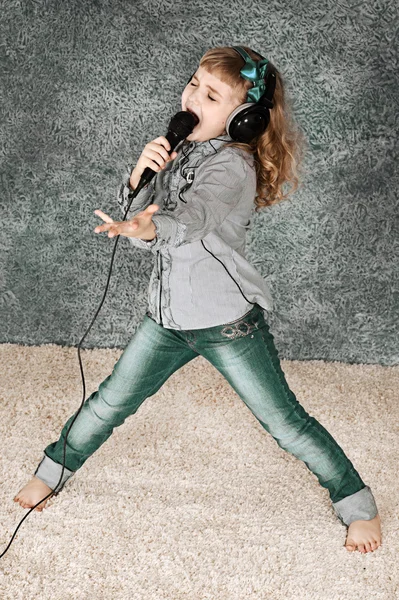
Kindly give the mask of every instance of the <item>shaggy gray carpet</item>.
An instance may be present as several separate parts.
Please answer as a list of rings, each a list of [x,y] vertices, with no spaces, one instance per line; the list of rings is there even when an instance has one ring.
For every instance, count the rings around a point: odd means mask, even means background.
[[[119,0],[19,1],[2,2],[0,66],[4,92],[0,104],[0,214],[5,221],[0,248],[0,342],[34,345],[53,343],[65,346],[76,346],[99,304],[105,287],[114,241],[92,231],[101,221],[93,212],[99,208],[115,219],[121,219],[115,196],[128,163],[135,164],[145,144],[166,132],[170,119],[181,107],[181,93],[204,52],[213,46],[245,44],[264,55],[281,71],[296,120],[308,139],[303,186],[289,199],[258,214],[248,235],[248,258],[270,285],[276,308],[270,319],[283,357],[289,360],[322,360],[392,366],[399,363],[396,324],[399,320],[398,288],[399,224],[398,196],[397,39],[398,7],[392,0],[364,2],[253,0],[197,1]],[[149,251],[133,249],[126,238],[119,243],[110,289],[100,317],[84,346],[92,348],[124,348],[145,313],[147,289],[153,258]]]
[[[32,512],[0,562],[0,597],[5,600],[68,600],[97,598],[107,600],[350,600],[357,598],[392,600],[399,598],[398,550],[398,406],[399,368],[317,361],[281,361],[290,386],[303,406],[331,432],[375,494],[382,521],[384,545],[372,554],[348,553],[343,546],[347,531],[333,513],[328,494],[302,462],[280,449],[218,372],[200,356],[173,375],[155,395],[147,399],[136,414],[127,420],[83,466],[42,513]],[[4,550],[26,510],[12,501],[15,494],[31,477],[47,444],[57,439],[63,424],[81,403],[81,379],[76,349],[51,345],[36,347],[5,344],[0,345],[2,377],[0,432],[2,436],[1,481],[0,554]],[[110,372],[122,351],[114,349],[82,350],[88,396]]]

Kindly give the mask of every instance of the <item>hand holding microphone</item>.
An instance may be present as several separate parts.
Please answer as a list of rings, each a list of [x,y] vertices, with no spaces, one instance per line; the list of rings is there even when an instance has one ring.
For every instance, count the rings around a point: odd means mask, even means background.
[[[139,171],[143,165],[145,167],[140,177],[137,185],[134,189],[138,193],[145,185],[149,183],[156,173],[168,158],[168,151],[172,151],[168,160],[172,160],[178,155],[173,150],[178,144],[189,136],[199,121],[198,117],[194,114],[187,111],[180,111],[171,119],[166,136],[162,136],[147,144],[139,160],[142,159]],[[132,183],[136,183],[137,178],[135,173]],[[148,161],[153,164],[149,166]],[[137,165],[133,172],[137,169]]]
[[[160,171],[165,167],[167,162],[175,159],[178,153],[174,151],[169,155],[168,153],[171,149],[171,145],[165,136],[159,136],[144,147],[143,151],[138,160],[137,164],[131,174],[129,185],[133,190],[135,190],[145,169],[148,168],[156,172]]]

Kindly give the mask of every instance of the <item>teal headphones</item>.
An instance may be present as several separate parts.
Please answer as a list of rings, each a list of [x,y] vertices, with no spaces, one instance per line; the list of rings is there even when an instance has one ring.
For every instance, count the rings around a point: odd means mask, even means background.
[[[226,132],[235,142],[250,143],[265,131],[270,121],[270,110],[274,106],[272,101],[276,84],[276,71],[272,63],[258,53],[261,59],[257,61],[251,58],[243,48],[236,46],[231,47],[242,56],[245,62],[244,66],[240,71],[240,75],[245,79],[253,82],[253,87],[248,90],[247,99],[245,103],[238,106],[229,116],[226,122]]]

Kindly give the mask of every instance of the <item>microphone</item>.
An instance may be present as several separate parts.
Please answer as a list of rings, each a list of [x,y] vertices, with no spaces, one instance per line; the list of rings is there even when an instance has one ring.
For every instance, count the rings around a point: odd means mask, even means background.
[[[171,146],[170,154],[178,144],[192,133],[194,127],[198,124],[199,120],[196,115],[187,111],[180,111],[172,117],[169,124],[167,133],[165,137],[169,142]],[[148,167],[146,167],[135,190],[136,194],[146,185],[150,182],[157,172]]]

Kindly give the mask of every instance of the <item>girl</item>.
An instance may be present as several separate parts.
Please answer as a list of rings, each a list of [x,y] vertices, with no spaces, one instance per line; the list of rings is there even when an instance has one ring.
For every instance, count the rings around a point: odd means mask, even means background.
[[[335,513],[348,530],[345,546],[349,551],[371,552],[381,545],[380,520],[373,495],[341,448],[324,427],[304,410],[287,384],[264,312],[272,309],[272,299],[265,281],[245,259],[245,237],[253,211],[285,199],[281,191],[284,181],[292,181],[297,188],[296,166],[300,135],[291,128],[281,75],[275,70],[275,89],[267,128],[248,143],[234,141],[228,132],[232,113],[245,102],[255,103],[265,95],[265,65],[269,62],[247,47],[216,47],[206,52],[182,95],[182,109],[196,114],[198,121],[192,132],[173,152],[167,139],[162,135],[146,145],[135,167],[129,170],[118,193],[118,201],[124,214],[131,194],[136,187],[145,168],[149,167],[158,174],[133,200],[129,214],[130,220],[116,222],[100,210],[95,211],[105,222],[93,231],[128,237],[133,245],[150,250],[156,257],[149,284],[148,311],[111,373],[86,401],[67,438],[65,467],[60,489],[126,418],[136,412],[144,400],[154,394],[175,371],[200,354],[220,371],[263,426],[282,448],[304,462],[329,493]],[[64,440],[73,414],[63,428],[59,440],[47,446],[33,478],[13,499],[24,507],[32,507],[56,487],[62,471]],[[36,510],[44,509],[45,501]]]

